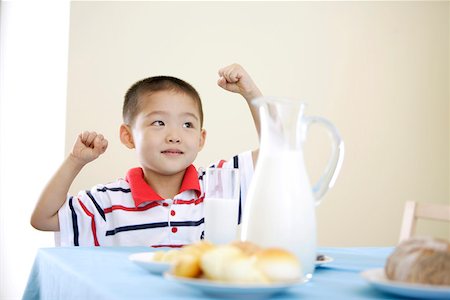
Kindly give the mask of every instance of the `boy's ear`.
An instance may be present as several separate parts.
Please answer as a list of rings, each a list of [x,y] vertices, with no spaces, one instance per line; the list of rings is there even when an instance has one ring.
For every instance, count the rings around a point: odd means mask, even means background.
[[[201,132],[200,138],[199,151],[201,151],[205,144],[206,139],[206,135],[207,133],[205,129],[202,129]]]
[[[132,134],[131,129],[128,125],[124,124],[123,123],[120,127],[120,139],[123,145],[124,144],[127,148],[131,149],[135,148],[134,142]]]

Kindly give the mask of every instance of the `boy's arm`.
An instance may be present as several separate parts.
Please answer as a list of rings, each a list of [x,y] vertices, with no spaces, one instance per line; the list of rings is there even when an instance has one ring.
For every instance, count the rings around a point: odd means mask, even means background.
[[[36,229],[48,231],[60,231],[58,215],[58,211],[64,204],[70,187],[74,179],[85,165],[97,158],[106,151],[108,143],[106,139],[100,134],[93,132],[83,132],[78,137],[73,147],[72,151],[45,187],[40,197],[32,214],[30,223]]]
[[[224,89],[232,92],[241,94],[245,99],[248,105],[251,112],[258,135],[260,138],[260,121],[259,110],[255,106],[251,104],[251,100],[256,98],[262,96],[262,93],[253,81],[249,74],[247,73],[243,67],[238,64],[233,64],[219,70],[219,76],[218,85]],[[255,166],[258,157],[259,149],[252,151],[253,162]]]

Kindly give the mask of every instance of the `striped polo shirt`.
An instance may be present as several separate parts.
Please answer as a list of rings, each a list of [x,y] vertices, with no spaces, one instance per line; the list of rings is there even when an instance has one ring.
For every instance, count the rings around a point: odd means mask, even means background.
[[[81,191],[75,196],[68,196],[66,201],[58,212],[60,231],[57,236],[58,244],[62,246],[141,246],[164,247],[177,247],[197,241],[202,239],[204,230],[203,205],[204,194],[203,185],[204,171],[191,165],[186,170],[179,193],[171,199],[163,199],[145,182],[142,168],[134,168],[129,170],[125,179],[120,179],[112,183],[95,185],[91,190]],[[248,151],[234,157],[228,161],[222,161],[210,167],[235,168],[240,169],[241,193],[239,220],[245,201],[245,197],[253,172],[252,152]]]

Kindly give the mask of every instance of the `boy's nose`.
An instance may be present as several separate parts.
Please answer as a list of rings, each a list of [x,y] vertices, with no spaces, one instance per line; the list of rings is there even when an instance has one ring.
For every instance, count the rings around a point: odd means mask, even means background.
[[[177,134],[172,132],[173,133],[168,134],[166,138],[167,142],[170,143],[180,143],[181,139],[180,138]]]
[[[168,138],[169,143],[179,143],[180,141],[180,139],[178,138]]]
[[[168,126],[167,128],[166,135],[166,141],[169,143],[179,143],[181,142],[180,133],[178,129],[176,128],[172,128]]]

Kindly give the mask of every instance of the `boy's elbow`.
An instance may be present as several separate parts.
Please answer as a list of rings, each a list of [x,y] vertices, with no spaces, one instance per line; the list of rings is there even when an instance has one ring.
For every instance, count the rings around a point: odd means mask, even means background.
[[[30,225],[34,228],[38,230],[45,231],[59,231],[59,222],[54,218],[57,218],[57,216],[52,217],[48,219],[43,218],[39,216],[37,216],[33,214],[30,219]],[[55,223],[56,220],[56,225]]]
[[[41,224],[40,220],[35,216],[33,214],[30,219],[30,225],[34,228],[38,230],[42,230]]]

